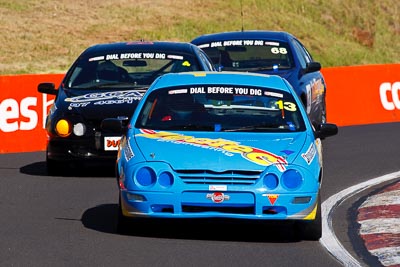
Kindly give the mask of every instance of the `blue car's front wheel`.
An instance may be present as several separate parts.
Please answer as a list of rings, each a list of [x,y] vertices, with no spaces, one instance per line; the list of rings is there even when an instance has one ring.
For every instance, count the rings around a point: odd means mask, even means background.
[[[320,199],[321,201],[320,195],[318,195],[316,216],[314,220],[308,220],[296,221],[295,228],[296,232],[301,239],[306,240],[317,241],[321,238],[322,234],[322,223],[321,206]]]
[[[121,196],[119,196],[118,211],[116,227],[116,232],[120,234],[125,234],[129,231],[130,219],[123,215],[122,211],[121,200]]]

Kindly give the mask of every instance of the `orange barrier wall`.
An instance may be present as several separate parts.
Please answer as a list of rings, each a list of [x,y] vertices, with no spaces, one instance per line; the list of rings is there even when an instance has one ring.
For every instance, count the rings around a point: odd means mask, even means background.
[[[400,64],[391,64],[389,65],[372,65],[345,67],[326,68],[322,70],[327,86],[327,120],[341,126],[395,122],[400,122]]]
[[[41,82],[52,82],[57,85],[62,81],[63,74],[56,74],[54,75],[28,75],[0,76],[0,153],[23,152],[38,151],[45,150],[47,140],[44,128],[45,118],[50,106],[53,102],[54,96],[37,92],[37,85]]]
[[[392,64],[388,65],[374,65],[326,68],[322,70],[327,86],[327,114],[328,122],[335,123],[339,126],[396,122],[400,121],[400,64]],[[53,82],[58,86],[64,74],[41,75],[28,75],[0,76],[0,153],[28,152],[45,150],[47,140],[44,128],[45,118],[50,106],[53,102],[54,96],[38,93],[37,86],[40,82]]]

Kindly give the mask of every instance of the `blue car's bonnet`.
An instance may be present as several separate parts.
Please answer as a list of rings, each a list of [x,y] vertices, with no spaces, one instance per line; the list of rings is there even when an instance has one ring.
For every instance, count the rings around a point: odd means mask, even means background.
[[[132,143],[136,141],[147,161],[162,161],[167,162],[175,169],[211,169],[215,171],[220,171],[237,169],[248,170],[263,170],[268,166],[275,164],[280,171],[284,171],[289,163],[293,162],[297,155],[302,152],[307,137],[305,132],[300,133],[288,134],[288,138],[282,138],[283,134],[267,134],[263,135],[258,133],[233,133],[167,132],[147,130],[137,131],[135,135],[135,141],[131,140]]]

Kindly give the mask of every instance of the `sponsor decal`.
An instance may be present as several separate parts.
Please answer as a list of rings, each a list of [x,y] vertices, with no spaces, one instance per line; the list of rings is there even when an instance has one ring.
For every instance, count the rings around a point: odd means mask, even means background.
[[[301,155],[308,165],[310,165],[310,164],[313,160],[315,156],[317,151],[313,143],[311,143],[307,151],[306,152],[301,154]]]
[[[120,137],[104,137],[104,150],[107,151],[117,151],[119,147],[120,143]]]
[[[38,102],[36,97],[27,97],[22,99],[20,103],[16,100],[11,98],[0,101],[0,130],[3,132],[14,132],[18,130],[22,130],[26,131],[33,130],[37,126],[38,122],[38,115],[35,110]]]
[[[232,156],[235,154],[240,154],[245,159],[261,166],[268,166],[273,164],[282,172],[286,170],[285,165],[289,165],[284,157],[273,154],[273,153],[256,148],[244,145],[234,141],[222,139],[198,138],[191,136],[183,135],[171,132],[156,131],[152,130],[141,129],[142,134],[138,134],[137,136],[142,136],[146,138],[158,139],[162,141],[171,142],[178,144],[186,144],[196,146],[207,149],[211,148],[213,149],[217,149],[228,156]]]
[[[187,89],[175,89],[177,90],[172,90],[168,91],[168,94],[171,95],[179,94],[183,94],[187,93]]]
[[[104,60],[104,56],[96,56],[98,57],[89,58],[89,60],[87,61],[91,62],[95,61]]]
[[[307,97],[307,105],[306,110],[308,115],[311,111],[311,107],[313,102],[314,102],[318,103],[322,101],[321,95],[322,97],[325,90],[325,89],[324,85],[321,79],[313,79],[310,83],[306,85]]]
[[[286,153],[284,154],[289,155],[295,152],[291,150],[282,150],[281,152]]]
[[[196,94],[200,93],[200,94],[204,93],[211,94],[225,94],[246,95],[250,95],[261,96],[263,95],[263,90],[255,88],[234,87],[220,86],[211,86],[203,87],[205,86],[201,86],[199,87],[190,87],[189,90],[190,94]],[[272,95],[275,93],[265,91],[264,94],[267,96]],[[284,96],[281,94],[277,94],[274,96],[280,97]],[[185,90],[181,93],[185,92],[186,94],[187,90],[188,89],[179,89],[181,90]],[[178,90],[173,90],[175,91],[170,91],[169,94],[171,94]]]
[[[264,45],[269,46],[280,46],[280,43],[278,42],[265,41]]]
[[[230,196],[225,194],[222,192],[215,192],[211,193],[208,193],[206,196],[207,199],[211,199],[214,203],[221,203],[225,201],[230,199]]]
[[[126,142],[126,146],[124,146],[124,153],[126,161],[128,161],[134,157],[134,154],[130,145],[130,143],[128,139]]]
[[[266,46],[271,47],[270,49],[272,54],[280,54],[284,55],[288,54],[287,48],[283,47],[280,47],[280,43],[279,42],[275,42],[260,40],[253,40],[249,39],[247,40],[235,40],[217,41],[209,43],[198,45],[199,48],[220,47],[242,46]]]
[[[249,39],[245,40],[236,40],[218,41],[212,42],[209,44],[207,44],[199,45],[200,48],[209,47],[217,47],[236,46],[265,46],[263,45],[270,46],[279,46],[279,43],[277,42],[272,42],[261,40],[254,40]]]
[[[273,205],[274,205],[279,196],[280,195],[274,194],[265,194],[269,200],[272,206]]]
[[[388,82],[385,82],[380,85],[379,91],[381,103],[382,105],[385,110],[393,110],[397,109],[400,110],[400,99],[399,95],[400,89],[400,82],[396,82],[392,84]]]
[[[127,91],[120,91],[100,92],[96,92],[65,99],[66,102],[71,102],[70,107],[84,107],[93,102],[93,104],[98,105],[115,104],[128,103],[132,103],[141,99],[143,94],[138,91],[132,90]]]
[[[182,66],[189,67],[191,66],[190,62],[186,60],[186,62],[185,60],[182,64]]]
[[[204,48],[216,47],[233,46],[244,46],[242,45],[251,46],[280,46],[280,42],[274,42],[259,40],[234,40],[232,41],[217,41],[198,45],[198,47],[203,49]]]
[[[114,54],[110,54],[106,55],[106,60],[110,60],[129,59],[164,59],[168,56],[164,53],[151,53],[147,52],[145,53],[139,52],[135,52],[137,53],[128,53]]]
[[[174,59],[183,60],[183,56],[181,55],[169,55],[165,53],[161,53],[141,52],[136,52],[134,53],[121,53],[107,54],[107,55],[90,58],[89,61],[112,60],[117,60],[136,59]]]
[[[227,190],[227,186],[225,185],[209,185],[209,190],[212,191],[225,191]]]

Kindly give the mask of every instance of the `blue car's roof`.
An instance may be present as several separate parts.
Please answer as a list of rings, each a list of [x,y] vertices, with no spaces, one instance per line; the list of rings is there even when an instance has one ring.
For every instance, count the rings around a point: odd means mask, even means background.
[[[211,41],[220,40],[247,39],[265,39],[270,40],[283,41],[287,42],[290,38],[294,38],[294,36],[287,32],[279,31],[252,30],[248,30],[246,31],[242,31],[224,32],[208,34],[202,35],[192,40],[191,43],[198,45],[199,44],[206,43]]]
[[[121,42],[111,43],[97,44],[90,47],[85,50],[83,54],[92,53],[102,53],[110,51],[114,52],[125,51],[129,50],[130,51],[161,51],[178,52],[182,53],[183,52],[192,53],[195,49],[197,52],[197,47],[193,44],[186,42],[159,41],[152,42],[140,41],[134,41],[132,42]]]
[[[165,74],[155,81],[149,90],[155,90],[161,87],[168,87],[195,84],[230,84],[274,88],[289,92],[288,82],[282,78],[276,75],[270,75],[251,73],[233,72],[229,72],[194,72],[172,73]]]

